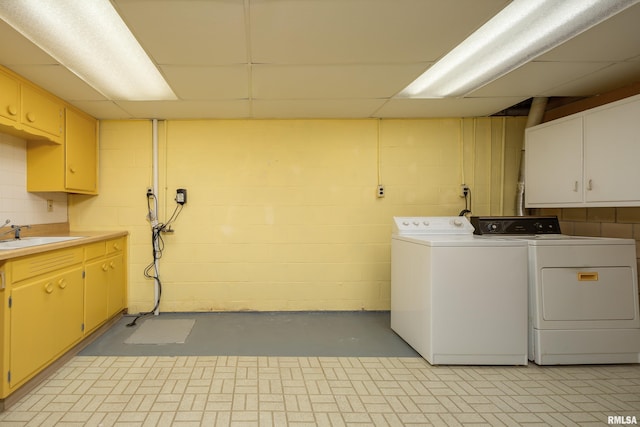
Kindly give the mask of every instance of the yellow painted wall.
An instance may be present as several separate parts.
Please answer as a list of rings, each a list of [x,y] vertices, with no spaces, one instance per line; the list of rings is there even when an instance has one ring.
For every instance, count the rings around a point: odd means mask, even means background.
[[[174,225],[175,233],[164,236],[165,250],[160,265],[163,290],[160,311],[281,310],[385,310],[390,308],[390,240],[392,216],[418,215],[427,216],[456,215],[465,207],[459,188],[463,182],[471,186],[474,215],[512,214],[524,118],[369,120],[217,120],[160,122],[160,218],[163,222],[175,207],[175,189],[188,188],[188,202]],[[130,231],[129,312],[149,311],[153,306],[153,281],[143,278],[143,269],[151,260],[150,226],[146,219],[146,187],[152,185],[151,152],[151,121],[102,121],[100,139],[100,196],[70,196],[69,216],[72,229],[126,229]],[[385,184],[386,198],[375,198],[377,183]]]

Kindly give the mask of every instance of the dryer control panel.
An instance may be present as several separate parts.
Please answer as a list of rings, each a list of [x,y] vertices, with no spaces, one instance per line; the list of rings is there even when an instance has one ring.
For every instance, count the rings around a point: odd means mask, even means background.
[[[474,234],[481,235],[528,235],[551,234],[561,234],[559,221],[556,216],[534,216],[512,217],[491,217],[471,216],[471,222],[474,227]]]
[[[403,235],[422,235],[445,234],[449,235],[460,234],[473,234],[474,228],[466,217],[462,216],[454,216],[452,217],[394,217],[393,228],[394,234]]]

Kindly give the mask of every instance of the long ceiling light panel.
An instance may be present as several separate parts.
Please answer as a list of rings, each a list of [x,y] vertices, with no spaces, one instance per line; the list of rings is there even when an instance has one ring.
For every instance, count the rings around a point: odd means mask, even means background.
[[[493,81],[579,34],[640,1],[640,0],[514,0],[484,25],[432,66],[399,94],[398,97],[421,98],[461,97]]]
[[[18,1],[0,1],[0,17],[15,29],[107,98],[113,100],[176,100],[176,96],[162,76],[108,0],[22,0]]]

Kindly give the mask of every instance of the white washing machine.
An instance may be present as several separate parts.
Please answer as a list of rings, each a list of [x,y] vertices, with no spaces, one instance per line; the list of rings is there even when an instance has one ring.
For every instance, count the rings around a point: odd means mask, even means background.
[[[473,236],[473,228],[466,217],[395,217],[392,239],[391,268],[391,328],[431,364],[492,365],[527,365],[527,242],[508,239],[484,239]]]
[[[639,311],[635,239],[583,237],[562,235],[557,217],[472,217],[476,232],[488,236],[497,236],[502,240],[505,236],[526,241],[529,247],[529,359],[539,365],[640,363],[640,318]]]

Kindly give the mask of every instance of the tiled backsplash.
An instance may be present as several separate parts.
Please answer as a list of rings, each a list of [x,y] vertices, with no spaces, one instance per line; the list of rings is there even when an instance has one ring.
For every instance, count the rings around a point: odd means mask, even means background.
[[[29,193],[26,189],[26,152],[27,142],[20,138],[0,132],[0,224],[4,223],[7,218],[14,224],[24,225],[58,223],[66,223],[68,219],[67,210],[67,195],[63,193]],[[48,201],[52,202],[52,210],[48,210]]]

